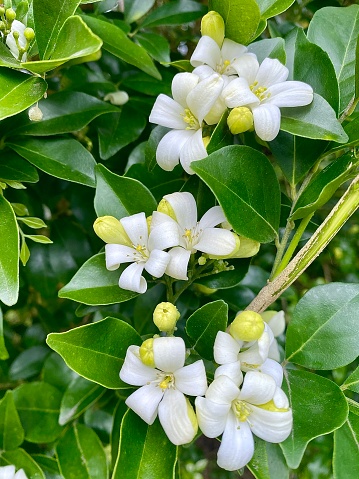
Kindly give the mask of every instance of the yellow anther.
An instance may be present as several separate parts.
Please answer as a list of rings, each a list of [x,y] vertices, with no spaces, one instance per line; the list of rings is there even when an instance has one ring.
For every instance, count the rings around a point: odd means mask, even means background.
[[[191,111],[191,110],[187,108],[187,109],[184,110],[184,114],[183,118],[185,122],[189,125],[186,129],[195,129],[195,130],[199,129],[199,123],[197,119]]]
[[[173,377],[169,375],[167,376],[166,376],[164,380],[163,380],[159,383],[159,387],[162,389],[166,389],[170,386],[173,381]]]
[[[246,421],[251,412],[251,409],[247,403],[243,401],[237,400],[232,403],[233,409],[234,412],[237,418],[242,422]]]
[[[225,60],[224,62],[224,66],[227,67],[229,66],[231,62],[229,61],[231,60]]]
[[[191,234],[191,230],[189,229],[185,229],[185,234],[183,235],[187,238],[190,238],[192,233]]]

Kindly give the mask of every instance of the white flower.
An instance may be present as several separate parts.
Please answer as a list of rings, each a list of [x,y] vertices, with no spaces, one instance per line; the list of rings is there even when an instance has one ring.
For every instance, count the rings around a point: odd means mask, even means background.
[[[11,32],[7,35],[6,40],[6,44],[10,50],[13,56],[17,59],[19,56],[19,51],[14,38],[13,33],[15,30],[19,35],[18,42],[21,48],[25,49],[26,45],[27,45],[27,41],[24,34],[26,27],[23,23],[17,20],[13,20],[11,27]],[[27,53],[25,52],[20,60],[25,63],[27,58]]]
[[[144,269],[151,275],[158,278],[163,275],[170,260],[170,255],[162,250],[172,246],[177,240],[173,237],[171,228],[166,228],[167,224],[163,224],[161,230],[153,230],[148,235],[148,227],[145,215],[144,213],[139,213],[131,216],[122,218],[120,221],[128,237],[128,241],[123,244],[108,244],[105,246],[106,258],[106,266],[108,270],[116,270],[123,263],[133,263],[124,270],[121,275],[119,281],[119,286],[124,289],[140,293],[144,293],[147,289],[147,283],[145,279],[142,275]]]
[[[294,107],[307,105],[311,103],[313,99],[313,90],[307,83],[296,81],[286,81],[290,71],[276,59],[266,58],[260,65],[256,59],[252,59],[243,61],[244,65],[239,78],[237,78],[228,84],[223,90],[222,95],[228,108],[233,108],[243,106],[249,107],[253,113],[254,127],[257,134],[263,141],[271,141],[276,137],[279,131],[281,118],[280,107]],[[240,69],[241,59],[238,59],[238,68]]]
[[[14,465],[10,465],[6,466],[0,467],[0,479],[27,479],[27,477],[23,469],[19,469],[15,474],[15,470],[16,470]]]
[[[252,433],[266,441],[278,444],[287,438],[292,428],[292,414],[287,397],[283,391],[277,387],[273,377],[257,372],[247,372],[241,389],[227,376],[220,376],[214,380],[207,390],[205,397],[197,397],[195,402],[198,421],[200,428],[205,436],[212,438],[216,437],[223,433],[217,458],[217,462],[220,467],[230,471],[242,468],[250,461],[254,452],[254,442]]]
[[[274,339],[269,348],[268,357],[276,361],[280,361],[280,354],[278,344],[276,337],[280,336],[284,332],[285,328],[285,318],[284,311],[279,311],[279,312],[268,310],[261,314],[263,320],[267,322],[268,325],[272,331],[274,336]]]
[[[160,167],[167,171],[171,171],[180,162],[186,172],[190,174],[194,173],[190,166],[191,161],[204,159],[208,155],[202,139],[202,122],[216,101],[223,87],[223,80],[218,74],[214,74],[199,83],[199,77],[191,73],[178,73],[172,80],[172,93],[173,99],[163,94],[159,95],[154,105],[149,118],[150,122],[172,129],[159,142],[156,153],[156,159]]]
[[[187,270],[189,261],[191,254],[200,251],[211,256],[227,256],[234,252],[238,245],[235,235],[231,232],[225,229],[214,227],[225,220],[225,216],[221,207],[217,206],[210,208],[198,222],[197,219],[197,207],[193,195],[187,192],[175,193],[164,196],[164,200],[168,202],[173,212],[174,218],[157,211],[153,213],[152,220],[152,225],[156,228],[165,223],[171,222],[178,235],[178,245],[170,250],[169,254],[171,258],[166,270],[166,274],[176,279],[187,280]]]
[[[193,409],[185,395],[196,396],[204,395],[207,388],[207,380],[204,365],[202,359],[184,367],[186,352],[185,344],[182,338],[176,337],[158,337],[153,340],[153,350],[154,368],[145,365],[141,360],[138,346],[130,346],[127,351],[126,357],[120,373],[121,380],[129,384],[141,387],[126,399],[126,404],[148,424],[152,425],[158,415],[161,424],[170,441],[177,445],[188,443],[193,439],[197,431],[197,422]]]

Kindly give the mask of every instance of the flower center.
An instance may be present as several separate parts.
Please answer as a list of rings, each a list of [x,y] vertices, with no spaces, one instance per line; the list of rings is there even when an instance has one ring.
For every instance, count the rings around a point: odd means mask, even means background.
[[[190,129],[197,130],[201,127],[200,126],[199,123],[197,119],[191,111],[191,110],[187,108],[184,110],[184,114],[183,118],[185,122],[190,126],[186,127],[186,130],[192,130]]]
[[[248,404],[244,401],[238,400],[239,399],[232,401],[232,409],[237,418],[242,422],[246,421],[251,412],[251,409]]]
[[[221,75],[225,74],[229,74],[229,68],[231,64],[231,61],[229,60],[225,60],[220,63],[216,65],[216,71]]]
[[[158,386],[163,390],[169,389],[170,388],[174,388],[174,378],[173,374],[169,373],[162,373],[158,374]]]
[[[186,244],[186,249],[191,250],[196,243],[198,242],[200,234],[203,231],[198,229],[198,224],[197,222],[196,226],[190,229],[186,229],[184,230],[184,234],[182,235],[185,240]]]
[[[262,86],[258,86],[258,82],[256,81],[250,86],[250,90],[257,96],[260,101],[263,101],[269,98],[271,95],[268,91],[267,93],[267,88]]]
[[[134,244],[132,245],[135,251],[133,257],[134,255],[134,261],[138,263],[140,262],[147,261],[149,257],[149,253],[147,249],[146,245],[137,244],[137,245]]]

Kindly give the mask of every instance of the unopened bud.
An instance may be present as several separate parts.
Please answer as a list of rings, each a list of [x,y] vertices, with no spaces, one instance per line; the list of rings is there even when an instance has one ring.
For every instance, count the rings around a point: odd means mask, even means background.
[[[167,332],[173,332],[175,328],[177,322],[180,316],[180,313],[176,307],[176,306],[169,302],[163,302],[158,304],[155,309],[153,315],[153,319],[154,323],[160,331]]]
[[[234,257],[236,257],[236,255],[239,249],[240,249],[241,241],[238,235],[237,234],[232,232],[233,242],[233,249],[231,253],[226,255],[208,255],[210,259],[228,259]]]
[[[219,47],[221,47],[224,39],[225,33],[225,26],[224,21],[222,17],[218,12],[214,11],[210,11],[202,18],[201,25],[201,32],[202,36],[209,36],[217,43]]]
[[[260,248],[260,243],[254,240],[249,239],[241,236],[240,239],[240,247],[232,257],[235,258],[246,258],[251,257],[257,254]]]
[[[104,101],[110,101],[110,103],[118,106],[123,105],[128,102],[129,98],[129,96],[127,92],[123,91],[118,91],[107,94],[104,98]]]
[[[147,217],[146,216],[146,220],[148,231],[149,234],[150,232],[151,225],[152,219],[152,215],[151,215]]]
[[[0,6],[0,15],[3,16],[5,15],[5,8],[2,6]]]
[[[238,314],[230,326],[230,334],[234,339],[248,342],[258,340],[263,333],[264,329],[264,322],[262,318],[258,313],[251,311],[244,311]]]
[[[279,336],[284,332],[286,324],[285,319],[284,311],[280,311],[278,312],[273,310],[269,310],[262,313],[261,314],[261,315],[264,321],[268,324],[272,331],[275,337]]]
[[[227,122],[229,128],[232,134],[237,134],[245,132],[253,128],[253,115],[251,111],[248,107],[235,107],[230,113],[228,117]]]
[[[203,137],[202,140],[205,148],[207,148],[208,145],[210,141],[210,136],[205,136],[207,137]]]
[[[16,13],[12,8],[8,8],[6,11],[6,17],[7,21],[11,23],[12,22],[16,19]]]
[[[196,414],[188,398],[186,398],[187,412],[187,416],[193,428],[194,433],[194,437],[197,433],[198,429],[198,422]]]
[[[26,27],[24,31],[24,36],[27,41],[30,42],[34,39],[35,35],[35,33],[33,29],[29,27]]]
[[[139,350],[140,358],[143,364],[150,367],[155,367],[154,358],[153,344],[154,340],[153,338],[149,338],[143,342]]]
[[[5,23],[2,21],[0,21],[0,32],[3,31],[5,31],[6,27]]]
[[[169,202],[165,199],[163,198],[158,205],[157,210],[157,211],[167,215],[169,216],[176,221],[176,216],[174,211],[172,207]]]
[[[19,32],[15,30],[13,32],[12,30],[13,38],[16,40],[18,40],[20,36]]]
[[[95,233],[105,242],[109,244],[119,244],[126,245],[130,246],[132,244],[123,226],[119,220],[112,216],[103,216],[96,219],[93,226]]]
[[[36,121],[34,122],[41,121],[43,118],[43,113],[40,108],[36,105],[29,109],[28,114],[30,121]]]

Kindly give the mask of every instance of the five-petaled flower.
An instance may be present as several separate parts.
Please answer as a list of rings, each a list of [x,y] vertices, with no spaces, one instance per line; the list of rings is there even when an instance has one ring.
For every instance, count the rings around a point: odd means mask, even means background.
[[[16,473],[16,469],[14,465],[6,465],[8,466],[4,466],[0,467],[0,478],[3,479],[27,479],[27,477],[23,469],[19,469]]]

